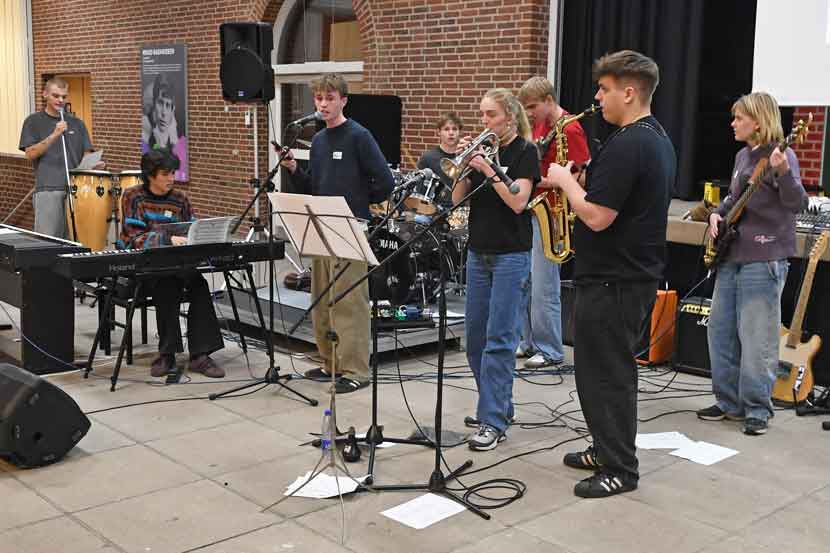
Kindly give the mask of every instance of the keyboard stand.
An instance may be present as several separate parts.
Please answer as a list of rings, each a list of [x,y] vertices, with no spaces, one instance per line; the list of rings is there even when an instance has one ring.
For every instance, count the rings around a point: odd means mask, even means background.
[[[110,391],[115,391],[125,350],[131,337],[131,324],[137,302],[144,288],[145,282],[166,274],[157,272],[135,274],[132,278],[136,283],[132,297],[128,304],[123,334],[111,380]],[[88,378],[89,374],[92,370],[95,357],[103,336],[113,325],[113,297],[116,291],[116,285],[109,285],[103,300],[103,308],[99,317],[98,327],[93,342],[84,370],[84,378]],[[225,279],[226,286],[230,289],[231,272],[244,270],[246,279],[251,287],[248,292],[253,298],[261,327],[265,329],[265,323],[255,285],[251,263],[244,263],[230,266],[224,266],[217,270],[200,269],[200,272],[222,272]],[[242,329],[235,301],[231,295],[231,306],[238,328]],[[240,329],[240,341],[243,351],[247,352],[247,345]]]

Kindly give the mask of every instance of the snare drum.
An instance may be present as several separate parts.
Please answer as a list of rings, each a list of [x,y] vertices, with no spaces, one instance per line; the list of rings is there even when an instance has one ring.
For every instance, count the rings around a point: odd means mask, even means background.
[[[410,209],[412,209],[421,214],[430,215],[436,213],[437,209],[434,201],[436,193],[440,186],[440,180],[434,176],[430,179],[422,179],[416,183],[414,188],[409,197],[405,201],[405,205]]]
[[[77,231],[77,237],[73,233],[70,208],[67,204],[66,215],[70,238],[95,251],[105,250],[107,246],[107,233],[113,205],[112,190],[112,175],[109,171],[95,170],[70,170],[71,185],[70,191],[74,208],[75,224]]]

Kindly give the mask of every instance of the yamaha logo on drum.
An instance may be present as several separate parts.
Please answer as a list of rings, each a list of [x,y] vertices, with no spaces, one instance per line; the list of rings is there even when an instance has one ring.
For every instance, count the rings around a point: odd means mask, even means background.
[[[398,243],[394,240],[387,238],[380,238],[376,242],[379,248],[385,250],[396,251],[398,248]]]

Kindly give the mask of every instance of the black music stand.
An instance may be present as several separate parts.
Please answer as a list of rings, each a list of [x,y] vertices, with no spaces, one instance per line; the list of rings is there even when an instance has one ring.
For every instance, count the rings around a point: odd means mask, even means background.
[[[448,480],[456,479],[474,463],[470,459],[445,476],[441,467],[442,430],[444,361],[447,319],[446,312],[446,279],[444,237],[439,242],[439,331],[436,404],[435,413],[435,439],[434,444],[427,439],[415,439],[385,438],[382,433],[382,426],[377,424],[377,359],[373,360],[373,382],[372,423],[364,440],[370,446],[369,473],[367,484],[372,484],[372,491],[397,491],[422,490],[443,495],[463,505],[468,509],[486,520],[491,519],[490,515],[447,488],[446,484]],[[374,464],[376,447],[385,441],[395,443],[422,445],[433,445],[435,449],[434,467],[428,482],[419,484],[385,485],[374,485]],[[334,304],[366,279],[382,269],[399,255],[408,251],[413,244],[420,240],[432,229],[481,190],[488,185],[486,179],[457,203],[448,209],[435,215],[431,222],[393,253],[383,260],[363,277],[333,299]]]
[[[286,231],[294,240],[300,257],[312,257],[335,260],[335,267],[351,261],[378,265],[363,230],[343,197],[319,196],[279,193],[270,193],[269,197]],[[320,296],[328,296],[330,329],[326,335],[332,346],[332,364],[329,400],[331,417],[329,422],[328,433],[332,438],[329,450],[322,450],[321,456],[305,482],[292,492],[262,510],[267,510],[291,497],[327,468],[332,467],[336,478],[338,469],[360,487],[367,487],[352,477],[337,446],[336,392],[337,350],[339,338],[335,329],[334,310],[334,283],[342,273],[340,269],[331,278],[329,283]]]

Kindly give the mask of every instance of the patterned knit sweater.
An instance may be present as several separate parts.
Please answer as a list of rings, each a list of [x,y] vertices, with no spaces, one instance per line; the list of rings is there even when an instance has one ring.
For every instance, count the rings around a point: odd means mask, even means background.
[[[124,248],[133,249],[153,247],[161,245],[170,245],[170,233],[164,228],[159,226],[171,223],[180,223],[195,220],[192,204],[186,194],[180,190],[174,189],[164,196],[155,195],[145,186],[140,185],[128,188],[124,191],[121,200],[123,219],[119,245]]]

